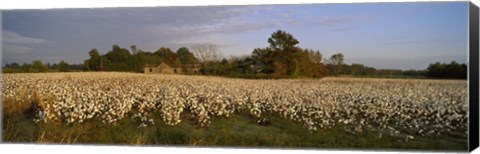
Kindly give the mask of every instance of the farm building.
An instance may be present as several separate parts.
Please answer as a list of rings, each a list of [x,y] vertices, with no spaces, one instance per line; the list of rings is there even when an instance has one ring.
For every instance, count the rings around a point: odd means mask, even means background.
[[[144,69],[144,73],[147,74],[172,74],[191,73],[198,73],[200,68],[200,65],[196,64],[191,64],[185,65],[185,68],[173,68],[168,65],[164,63],[162,63],[158,65],[145,65]]]
[[[194,73],[194,74],[199,72],[200,68],[200,65],[198,64],[188,64],[186,65],[185,66],[185,73]]]

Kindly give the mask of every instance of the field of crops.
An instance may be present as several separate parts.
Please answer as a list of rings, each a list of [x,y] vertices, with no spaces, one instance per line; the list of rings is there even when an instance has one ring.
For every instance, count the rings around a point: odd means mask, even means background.
[[[156,127],[155,123],[163,123],[174,127],[185,121],[182,115],[188,115],[200,128],[211,127],[213,117],[229,117],[238,113],[247,113],[258,125],[268,125],[272,123],[265,115],[274,115],[292,122],[301,124],[302,128],[312,133],[325,131],[331,129],[340,129],[346,133],[359,134],[383,130],[380,135],[399,137],[402,141],[415,140],[419,137],[454,136],[467,140],[468,109],[467,96],[467,82],[462,80],[369,79],[347,78],[259,80],[235,79],[201,76],[163,75],[149,75],[130,73],[41,73],[37,74],[3,74],[2,86],[2,96],[4,108],[14,108],[15,103],[32,102],[32,107],[27,110],[34,113],[30,121],[37,124],[54,123],[66,125],[73,125],[93,120],[99,121],[104,125],[115,125],[124,118],[134,121],[138,129]]]

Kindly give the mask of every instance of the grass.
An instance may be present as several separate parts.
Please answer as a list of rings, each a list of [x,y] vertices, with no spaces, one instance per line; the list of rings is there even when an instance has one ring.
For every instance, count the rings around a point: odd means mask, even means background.
[[[33,102],[16,104],[9,100],[3,100],[3,142],[24,143],[87,144],[143,145],[166,146],[192,146],[266,148],[311,148],[360,149],[371,149],[396,150],[400,149],[411,150],[440,150],[465,151],[467,147],[467,139],[453,136],[424,137],[416,135],[414,140],[405,141],[405,139],[383,134],[383,137],[379,138],[380,131],[365,131],[360,134],[352,134],[345,131],[344,127],[339,126],[329,129],[325,129],[314,132],[308,131],[302,124],[289,121],[278,116],[270,114],[262,115],[269,120],[270,124],[266,126],[256,124],[254,118],[244,113],[236,113],[228,117],[212,117],[210,127],[199,127],[194,120],[190,118],[188,113],[182,113],[182,122],[176,126],[169,126],[164,123],[159,115],[154,115],[155,125],[144,128],[138,128],[139,123],[128,118],[123,119],[114,125],[106,125],[96,120],[89,120],[83,123],[69,125],[57,122],[34,124],[32,107],[37,103]]]

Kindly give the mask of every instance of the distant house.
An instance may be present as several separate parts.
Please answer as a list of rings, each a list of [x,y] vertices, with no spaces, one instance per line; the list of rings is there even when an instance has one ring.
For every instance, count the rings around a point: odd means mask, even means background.
[[[185,65],[185,68],[173,68],[168,65],[164,63],[162,63],[158,65],[145,65],[144,69],[144,73],[147,74],[179,74],[186,73],[195,74],[199,72],[200,66],[201,65],[195,64],[189,64]]]
[[[187,64],[186,63],[184,72],[187,73],[194,74],[199,73],[200,68],[200,64]]]

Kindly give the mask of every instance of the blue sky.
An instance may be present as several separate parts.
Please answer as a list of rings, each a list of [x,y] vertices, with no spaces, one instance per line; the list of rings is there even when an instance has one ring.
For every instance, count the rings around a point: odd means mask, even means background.
[[[290,33],[300,41],[299,47],[319,50],[325,58],[339,52],[344,54],[346,63],[359,63],[378,68],[409,69],[425,69],[430,63],[455,61],[467,63],[468,23],[468,2],[416,2],[414,3],[374,3],[330,4],[265,5],[169,7],[71,9],[31,10],[2,10],[2,65],[12,62],[23,63],[39,59],[45,62],[56,63],[62,60],[72,63],[81,63],[88,58],[88,52],[93,48],[99,49],[101,53],[107,53],[116,44],[128,49],[133,43],[142,50],[155,51],[161,47],[169,47],[175,50],[183,46],[189,47],[196,44],[211,43],[217,45],[222,56],[227,57],[231,55],[241,56],[251,54],[253,49],[268,46],[267,40],[274,31],[281,29]]]

